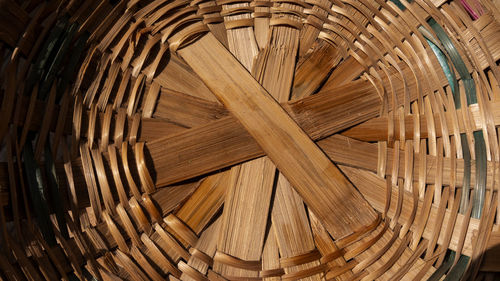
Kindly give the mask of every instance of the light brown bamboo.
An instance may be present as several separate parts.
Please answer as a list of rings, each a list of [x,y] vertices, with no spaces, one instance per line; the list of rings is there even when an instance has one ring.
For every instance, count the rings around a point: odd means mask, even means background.
[[[224,171],[208,177],[204,179],[196,190],[176,213],[176,216],[180,219],[198,234],[205,228],[217,213],[223,204],[228,185],[234,184],[231,181],[231,175],[229,171]]]
[[[193,73],[191,69],[179,58],[175,54],[171,54],[167,64],[158,75],[155,80],[161,87],[197,97],[214,102],[218,102],[216,98],[212,95],[210,91],[202,81],[200,81],[199,77]]]
[[[156,180],[156,186],[162,186],[183,179],[187,179],[200,174],[241,162],[263,154],[258,145],[245,131],[235,119],[226,118],[211,123],[205,126],[190,130],[174,136],[149,142],[146,146],[153,157],[153,165],[159,176]],[[329,95],[334,101],[324,96],[317,95],[304,100],[293,103],[291,114],[306,132],[314,139],[322,138],[342,129],[371,116],[376,116],[377,112],[372,105],[379,104],[378,96],[373,95],[373,89],[368,82],[361,82],[350,88],[343,88],[345,94]],[[351,110],[359,106],[365,114],[358,114]],[[319,110],[318,114],[305,114],[310,108]],[[359,98],[353,99],[355,93],[363,88],[369,92],[361,91]],[[166,154],[160,152],[166,150],[171,152]],[[224,155],[224,157],[212,157],[216,155]],[[319,102],[323,105],[313,105]]]
[[[231,168],[230,173],[231,181],[227,189],[224,204],[224,210],[222,216],[221,226],[219,232],[217,250],[243,260],[250,261],[255,261],[260,259],[264,242],[269,206],[269,202],[271,195],[274,177],[274,168],[271,161],[266,158],[262,158],[248,162],[242,165]],[[220,273],[225,276],[234,277],[257,277],[259,272],[241,269],[221,263],[215,263],[214,267],[215,271]]]
[[[194,43],[178,52],[209,87],[212,91],[233,114],[266,152],[268,156],[299,192],[305,201],[324,223],[326,228],[336,237],[341,237],[348,234],[357,228],[369,223],[375,219],[375,213],[333,165],[286,113],[225,49],[213,36],[207,34]],[[329,205],[335,205],[335,210],[330,209]]]
[[[260,148],[232,117],[226,117],[221,120],[187,131],[182,127],[158,120],[152,119],[142,119],[142,125],[139,133],[141,141],[147,141],[146,145],[151,155],[157,175],[156,180],[156,186],[160,187],[166,184],[189,178],[224,167],[220,165],[220,161],[234,163],[246,160],[262,154]],[[286,108],[306,132],[315,139],[324,137],[358,122],[376,116],[377,112],[376,108],[379,102],[374,89],[369,82],[358,81],[331,91],[320,93],[311,97],[292,102]],[[73,164],[76,186],[81,186],[83,179],[80,160],[75,160]],[[0,182],[9,187],[7,169],[5,163],[0,170]],[[208,103],[198,103],[196,99],[187,99],[195,102],[196,108],[205,108]],[[169,102],[170,97],[159,97],[159,105]],[[81,200],[83,206],[87,205],[86,196],[78,196]],[[57,171],[61,179],[65,177],[62,167]],[[162,134],[173,134],[171,138],[161,139]],[[223,153],[224,157],[212,157]],[[67,181],[61,180],[60,183],[64,186]],[[78,194],[86,190],[77,189]],[[82,131],[87,131],[86,127],[82,127]],[[190,144],[187,150],[184,144]],[[164,151],[170,151],[166,154],[160,153]],[[190,109],[188,101],[186,107]],[[83,124],[87,123],[84,119]]]
[[[368,141],[385,140],[388,138],[387,127],[388,121],[387,117],[379,117],[370,120],[351,129],[347,130],[344,134],[347,136],[361,140]],[[472,118],[472,130],[476,131],[482,129],[482,127],[479,106],[476,104],[466,107]],[[404,134],[407,139],[413,139],[414,125],[412,114],[404,117],[405,126],[405,130]],[[495,124],[500,124],[500,105],[495,102],[490,102],[491,113]],[[426,125],[427,121],[428,115],[420,115],[420,130],[422,138],[428,138],[428,129]],[[442,135],[440,114],[434,114],[433,116],[436,127],[435,129],[437,138]],[[446,120],[443,120],[449,128],[453,128],[453,121],[451,113],[447,112],[445,115]],[[459,133],[465,133],[466,130],[463,118],[458,118]],[[399,126],[395,126],[394,136],[397,140],[401,134]],[[463,109],[460,109],[455,112],[459,117],[463,116]],[[396,117],[394,121],[395,123],[399,122],[399,117]],[[450,135],[454,132],[450,131]]]
[[[384,181],[373,173],[348,167],[341,166],[343,170],[356,185],[368,201],[378,210],[383,210],[385,200],[384,195],[386,185]],[[474,230],[478,230],[480,220],[471,218],[467,234],[463,253],[467,255],[472,253],[472,237]],[[459,236],[459,231],[465,219],[463,214],[458,214],[456,219],[455,230],[452,235],[449,248],[456,251]],[[411,212],[412,203],[410,203],[412,197],[410,193],[405,192],[403,206],[400,216],[403,221],[407,219]],[[443,243],[448,220],[452,217],[450,208],[445,210],[442,226],[437,242],[439,244]],[[434,226],[439,218],[438,206],[433,204],[430,211],[427,225]],[[423,237],[427,239],[431,239],[433,227],[425,227]],[[394,186],[391,195],[393,197],[391,201],[397,201],[398,192]],[[389,210],[389,217],[394,216],[396,208],[394,203]],[[421,210],[422,200],[420,200],[417,212],[417,216],[421,215]],[[414,230],[416,226],[415,224],[409,229]]]
[[[197,254],[194,254],[195,251],[201,253],[198,255],[202,256],[206,255],[206,257],[213,258],[216,251],[217,234],[219,233],[220,219],[218,219],[209,226],[203,233],[197,243],[191,250],[192,255],[189,259],[187,265],[202,274],[206,274],[208,270],[213,264],[209,263],[205,260],[200,259]],[[194,281],[193,276],[183,272],[180,279],[184,281]]]
[[[266,157],[242,164],[239,168],[234,166],[231,170],[238,178],[234,185],[229,188],[226,196],[218,248],[222,252],[244,260],[258,260],[262,254],[271,198],[276,170],[273,164]],[[261,82],[262,86],[268,89],[269,93],[279,101],[287,101],[292,82],[297,44],[297,39],[283,31],[274,33],[270,45],[260,53],[253,67],[253,76]],[[224,275],[234,277],[243,276],[247,277],[257,276],[257,272],[250,272],[240,269],[236,269],[216,264],[214,268]],[[236,56],[247,56],[246,52],[242,52],[235,46],[230,46]],[[236,37],[246,30],[235,31],[230,34]],[[276,83],[278,73],[281,74],[280,83]],[[251,245],[250,250],[241,245]],[[277,48],[276,40],[282,48]]]
[[[271,216],[274,230],[279,248],[281,258],[291,258],[311,252],[316,249],[314,242],[305,207],[301,198],[282,174],[279,174]],[[304,264],[285,268],[285,274],[288,274],[309,269],[320,265],[319,260]],[[322,275],[316,274],[300,280],[320,280]]]
[[[311,228],[313,235],[316,248],[320,251],[323,256],[335,252],[339,250],[335,244],[331,237],[321,224],[313,213],[309,210],[309,217]],[[342,267],[346,266],[346,261],[344,257],[340,257],[330,262],[330,266],[337,267]],[[335,277],[335,279],[340,281],[349,280],[353,275],[350,269],[345,273]]]
[[[280,269],[279,251],[276,237],[274,229],[272,223],[271,223],[269,227],[269,231],[267,237],[262,254],[262,269],[265,273],[265,271],[271,271],[275,270]],[[262,276],[264,281],[277,281],[281,280],[279,276],[273,277]]]
[[[321,41],[311,49],[310,52],[301,57],[302,61],[299,61],[298,64],[294,79],[294,86],[291,95],[293,100],[302,98],[308,96],[316,91],[327,78],[330,73],[329,69],[334,69],[339,63],[341,59],[340,51],[324,41]]]

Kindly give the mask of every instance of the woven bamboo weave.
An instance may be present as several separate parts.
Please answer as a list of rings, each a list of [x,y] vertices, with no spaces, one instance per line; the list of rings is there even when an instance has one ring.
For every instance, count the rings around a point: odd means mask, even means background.
[[[500,2],[487,0],[156,0],[76,1],[0,0],[0,280],[195,280],[500,280],[500,211]]]

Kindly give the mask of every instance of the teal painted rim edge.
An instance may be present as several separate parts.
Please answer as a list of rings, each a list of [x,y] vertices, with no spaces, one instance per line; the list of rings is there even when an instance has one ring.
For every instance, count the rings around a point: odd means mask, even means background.
[[[467,102],[468,105],[477,103],[477,99],[475,83],[463,61],[451,40],[441,26],[431,17],[428,22],[450,57],[453,64],[457,70],[464,84]],[[484,204],[486,184],[487,166],[486,147],[484,137],[482,131],[477,131],[473,133],[476,162],[476,172],[475,193],[472,214],[472,218],[480,218]],[[451,268],[445,280],[457,280],[462,278],[470,262],[470,258],[462,254],[457,264]],[[468,150],[468,141],[462,145],[464,152],[464,161],[469,161],[464,163],[466,168],[469,168],[469,176],[470,174],[470,152],[466,153],[465,148]],[[461,207],[468,202],[463,200],[465,197],[467,200],[469,191],[464,186],[464,190],[462,198]],[[458,91],[454,97],[457,100]],[[462,140],[468,138],[460,136]],[[466,155],[469,155],[469,159],[466,159]],[[468,179],[470,182],[470,175]],[[464,176],[464,181],[466,180]]]
[[[23,150],[23,163],[25,168],[25,172],[28,180],[28,185],[34,210],[33,210],[36,214],[36,221],[45,241],[52,247],[57,244],[53,230],[49,214],[49,210],[44,193],[43,183],[41,171],[34,157],[33,148],[31,142],[27,141]]]
[[[69,23],[69,15],[64,15],[59,18],[50,31],[38,53],[37,59],[33,63],[27,77],[23,94],[29,96],[35,84],[40,82],[40,90],[37,98],[43,100],[48,99],[48,93],[54,82],[57,82],[56,103],[58,103],[64,94],[71,94],[64,92],[70,83],[76,68],[85,48],[89,34],[85,32],[75,39],[79,26],[78,22]],[[50,247],[57,246],[57,241],[52,227],[54,227],[50,218],[51,209],[48,204],[47,199],[53,202],[63,202],[57,177],[55,175],[55,167],[49,143],[47,141],[44,153],[46,164],[43,171],[35,160],[32,141],[36,138],[35,132],[30,132],[22,152],[24,171],[27,177],[30,198],[33,205],[33,210],[36,214],[35,219],[43,238]],[[53,209],[62,235],[65,239],[70,238],[65,218],[63,205],[54,203]],[[85,279],[95,281],[99,280],[83,266],[81,266]],[[44,193],[44,183],[41,176],[44,171],[47,178],[46,187],[48,192]],[[73,272],[69,272],[68,277],[72,280],[79,280]],[[46,199],[45,194],[50,197]],[[71,54],[68,58],[69,51]]]
[[[466,95],[467,105],[477,103],[475,84],[463,61],[455,47],[441,26],[431,17],[428,22],[445,49],[464,84]],[[479,218],[484,204],[487,168],[486,155],[486,148],[482,131],[473,132],[476,158],[476,171],[475,196],[472,217]],[[460,134],[464,161],[464,167],[463,190],[460,205],[460,213],[464,213],[469,200],[471,171],[471,157],[467,137],[465,133]],[[446,77],[451,87],[456,109],[461,109],[461,104],[457,80],[452,68],[449,65],[445,56],[440,48],[426,38],[429,45],[437,58]],[[458,280],[463,276],[470,260],[469,256],[461,255],[456,265],[452,267],[445,279],[446,280]],[[439,280],[449,269],[452,265],[456,252],[448,250],[447,255],[447,259],[434,273],[428,280]],[[398,0],[391,0],[400,9],[404,11],[407,8]]]

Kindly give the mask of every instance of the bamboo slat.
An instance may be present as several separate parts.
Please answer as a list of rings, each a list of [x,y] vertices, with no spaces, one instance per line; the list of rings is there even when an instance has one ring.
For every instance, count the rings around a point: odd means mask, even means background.
[[[256,260],[262,255],[262,251],[268,213],[275,175],[275,168],[268,159],[262,158],[232,168],[231,172],[237,180],[227,191],[224,210],[222,217],[223,222],[219,239],[218,250],[246,261]],[[263,73],[267,71],[276,72],[293,68],[293,64],[288,63],[290,59],[285,59],[283,64],[272,65],[273,56],[268,57],[270,64],[260,62],[266,53],[261,53],[253,67],[253,76],[260,79],[263,86],[269,88],[273,96],[281,100],[286,100],[285,94],[291,86],[290,79],[284,79],[283,83],[269,83],[270,79],[265,82]],[[229,41],[236,40],[238,44],[230,43],[229,48],[241,61],[247,62],[246,69],[252,69],[252,65],[248,62],[252,55],[237,45],[246,40],[240,40],[253,33],[248,28],[233,30],[229,30]],[[221,262],[214,265],[216,269],[225,276],[240,277],[257,276],[258,272],[250,272],[240,269],[231,268]],[[245,20],[246,14],[238,16],[228,17],[228,23]],[[237,211],[241,205],[247,205],[244,209],[255,210],[251,215]],[[252,245],[252,249],[241,248],[241,244]],[[232,6],[245,6],[241,4]],[[223,13],[228,12],[223,9]],[[291,77],[291,75],[284,76]]]
[[[224,104],[232,112],[266,152],[281,172],[285,174],[294,187],[299,190],[306,203],[314,210],[322,220],[330,221],[325,226],[336,236],[341,237],[364,224],[374,220],[374,213],[337,170],[316,147],[312,144],[310,140],[263,89],[245,72],[223,48],[217,40],[209,35],[205,35],[188,48],[180,50],[180,54],[201,77]],[[336,214],[340,212],[340,217],[332,217],[325,204],[314,202],[318,198],[331,196],[330,200],[338,201]],[[205,69],[209,64],[225,71],[222,77],[210,75]],[[276,118],[280,118],[279,125],[284,131],[276,131],[270,126],[260,126],[264,124],[268,125],[278,122]],[[361,209],[366,212],[360,217],[342,217],[348,214],[357,213]],[[245,94],[244,100],[236,99],[231,97],[231,92]],[[225,83],[214,84],[209,82],[222,78],[227,79]],[[289,150],[286,154],[276,151],[277,146]],[[299,160],[295,157],[307,154],[308,158]],[[239,111],[239,108],[247,108],[250,107],[253,111]],[[207,50],[205,45],[216,46],[215,49]],[[311,179],[312,168],[317,175]],[[343,227],[332,221],[342,221]],[[341,205],[346,211],[338,211]],[[273,116],[265,115],[266,113],[273,112]],[[299,171],[304,171],[303,175],[298,175]],[[324,165],[329,166],[328,170],[325,170]],[[316,191],[318,196],[311,195],[311,190],[314,195]],[[346,203],[352,200],[357,203]],[[350,209],[356,205],[356,210]],[[248,77],[247,81],[242,77]],[[219,49],[218,54],[214,52]]]
[[[271,195],[275,169],[269,159],[262,158],[234,167],[230,171],[231,182],[227,188],[219,233],[217,250],[245,261],[253,261],[258,260],[262,253],[266,228],[267,216],[269,208],[269,202]],[[216,271],[225,276],[240,277],[257,277],[258,272],[253,272],[226,265],[226,263],[221,261],[218,266],[217,262],[214,267]],[[248,247],[242,247],[242,245],[248,245]],[[246,206],[241,208],[238,206]]]
[[[384,207],[384,199],[380,192],[373,190],[374,186],[385,190],[385,183],[374,175],[368,172],[346,167],[343,170],[347,173],[350,179],[359,184],[361,193],[380,210]],[[446,210],[444,213],[444,223],[440,224],[436,224],[435,220],[437,220],[440,214],[437,205],[433,205],[429,214],[429,221],[426,223],[430,226],[441,225],[441,234],[438,239],[438,243],[443,242],[446,223],[451,216],[451,210]],[[468,230],[466,246],[462,251],[466,254],[471,254],[472,248],[471,240],[474,229],[478,229],[479,225],[477,220],[471,219]],[[403,221],[408,218],[411,211],[412,203],[408,202],[412,196],[406,194],[403,204],[403,209],[400,215],[402,217]],[[454,230],[450,244],[450,249],[456,249],[458,241],[459,231]],[[458,214],[456,221],[455,229],[460,229],[465,216]],[[432,228],[426,228],[423,235],[424,238],[430,238],[432,234]],[[396,208],[393,204],[389,211],[389,216],[393,216]],[[394,198],[392,199],[396,201],[397,191],[393,190],[391,193]],[[416,215],[420,214],[421,203],[419,203],[419,208]],[[369,182],[373,184],[360,184],[364,182]],[[380,197],[377,200],[374,196]]]
[[[315,249],[312,232],[310,228],[304,204],[300,197],[283,175],[279,175],[271,217],[274,231],[280,251],[280,259],[282,267],[287,257],[291,265],[285,268],[285,275],[297,272],[310,270],[320,265],[318,260],[309,261],[306,263],[301,262],[295,257],[313,252]],[[302,279],[307,280],[321,280],[321,274],[315,274]]]
[[[7,0],[0,3],[0,265],[0,280],[320,280],[494,280],[498,275],[499,170],[500,80],[500,10],[496,1],[388,0],[223,0],[17,1]]]
[[[178,151],[188,143],[189,150],[182,149],[182,155],[169,154],[153,159],[155,168],[163,178],[157,177],[156,185],[161,186],[173,181],[167,177],[178,177],[183,173],[196,172],[193,166],[188,168],[175,159],[185,159],[190,163],[195,163],[192,159],[199,159],[203,173],[224,167],[227,163],[220,166],[217,162],[226,162],[230,165],[262,155],[258,146],[237,122],[233,119],[225,118],[185,132],[175,136],[150,142],[147,147],[152,155],[157,155],[158,150]],[[362,103],[366,103],[367,118],[377,115],[370,104],[378,104],[378,98],[372,95],[366,96],[364,90],[373,91],[372,87],[368,84],[362,83],[363,87],[344,88],[346,95],[328,95],[333,99],[338,100],[339,107],[347,110],[339,111],[331,110],[330,102],[316,95],[307,99],[311,102],[298,101],[292,105],[293,111],[290,111],[292,116],[300,116],[302,112],[307,112],[307,108],[319,109],[320,113],[314,118],[315,114],[307,114],[303,120],[309,124],[310,128],[301,125],[304,131],[309,132],[314,139],[324,137],[340,129],[345,128],[360,120],[354,114],[346,108]],[[360,90],[360,99],[353,100],[349,99],[348,92]],[[323,128],[320,122],[327,119],[337,120],[335,123],[331,122]],[[206,157],[213,152],[215,156],[223,152],[226,157]],[[317,102],[325,105],[319,106],[313,104]],[[235,162],[231,161],[230,157],[234,157]],[[210,166],[214,167],[209,170],[205,169]],[[235,159],[244,155],[244,157],[237,160]],[[186,178],[194,175],[190,174]]]

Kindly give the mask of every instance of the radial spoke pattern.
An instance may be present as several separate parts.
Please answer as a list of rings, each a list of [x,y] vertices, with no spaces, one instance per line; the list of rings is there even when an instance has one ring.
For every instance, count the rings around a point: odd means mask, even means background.
[[[497,0],[466,0],[208,0],[26,1],[8,0],[0,2],[0,280],[385,280],[496,280],[500,271],[499,186],[500,178],[500,85],[500,12]]]

